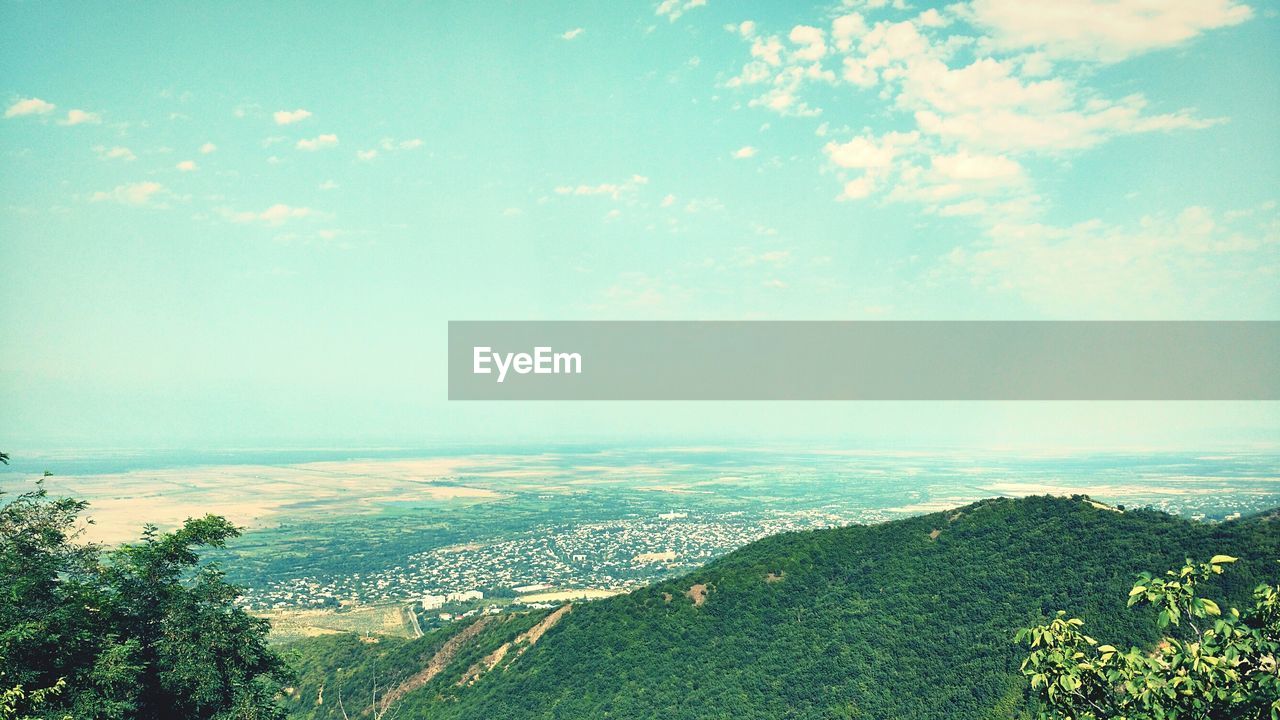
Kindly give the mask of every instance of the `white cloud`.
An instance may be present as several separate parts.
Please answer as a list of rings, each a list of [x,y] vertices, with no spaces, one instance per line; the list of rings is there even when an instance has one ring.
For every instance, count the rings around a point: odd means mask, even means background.
[[[47,114],[53,111],[56,107],[55,105],[38,98],[24,98],[16,101],[7,108],[4,114],[4,118],[9,118],[30,115],[34,115]]]
[[[895,158],[903,149],[915,145],[919,138],[919,132],[890,132],[878,138],[871,135],[858,136],[845,143],[830,142],[824,147],[824,151],[835,165],[842,168],[852,168],[872,170],[884,170],[891,166]]]
[[[939,28],[948,25],[950,21],[946,18],[936,9],[931,8],[922,12],[916,17],[915,22],[921,26],[933,28]]]
[[[832,23],[832,36],[838,52],[847,52],[852,46],[854,39],[863,36],[868,30],[863,16],[857,13],[851,13],[836,18]]]
[[[973,0],[963,12],[972,23],[991,32],[993,45],[998,48],[1042,48],[1053,57],[1112,62],[1155,49],[1181,44],[1207,30],[1238,24],[1252,18],[1252,8],[1232,0],[1073,0],[1069,2],[1030,3],[1023,0]]]
[[[216,151],[218,146],[211,142],[207,142],[200,146],[199,151],[202,154],[210,154]]]
[[[757,149],[752,146],[743,146],[731,154],[736,159],[745,159],[753,157],[757,154]]]
[[[1186,317],[1208,298],[1215,307],[1223,300],[1210,295],[1234,293],[1253,304],[1274,302],[1277,293],[1275,251],[1280,235],[1274,212],[1245,224],[1218,222],[1214,213],[1202,207],[1188,207],[1176,215],[1148,216],[1131,225],[1118,225],[1092,220],[1067,226],[1012,222],[994,224],[986,241],[975,248],[957,248],[944,257],[938,275],[964,279],[992,293],[1014,293],[1052,315],[1133,319],[1143,317]],[[1202,282],[1209,273],[1215,282]]]
[[[329,179],[319,184],[318,187],[319,190],[325,191],[337,189],[339,185],[335,180]]]
[[[93,193],[90,197],[90,201],[94,202],[113,201],[124,205],[137,206],[146,206],[153,205],[153,200],[156,196],[165,192],[164,186],[155,182],[148,181],[121,185],[109,191],[101,191]]]
[[[295,147],[300,150],[307,151],[314,151],[325,148],[335,146],[339,143],[338,138],[335,134],[323,134],[311,139],[303,139],[298,141]]]
[[[782,57],[783,47],[779,39],[775,36],[771,36],[767,38],[757,38],[754,40],[750,51],[752,56],[758,58],[768,65],[776,67],[780,65],[782,61]]]
[[[673,22],[687,12],[695,8],[706,6],[707,0],[662,0],[655,9],[655,14],[659,16],[666,16],[668,20]]]
[[[875,190],[875,184],[873,179],[868,175],[862,176],[846,182],[838,198],[841,200],[859,200],[867,197]]]
[[[560,39],[568,41],[573,40],[583,34],[585,31],[582,27],[578,27],[566,31],[558,36]]]
[[[377,157],[378,153],[377,149],[369,149],[367,150],[359,150],[356,154],[357,159],[363,161],[370,161]]]
[[[1222,120],[1201,117],[1191,109],[1149,115],[1146,98],[1138,93],[1112,100],[1081,84],[1090,76],[1077,72],[1056,74],[1050,54],[1041,49],[1011,51],[1006,58],[990,54],[997,45],[989,38],[974,38],[964,33],[941,34],[937,29],[974,15],[955,5],[943,11],[922,11],[912,20],[882,20],[870,25],[861,13],[850,12],[832,19],[829,33],[810,25],[794,25],[786,46],[775,36],[753,31],[747,39],[750,57],[738,75],[725,82],[728,88],[754,88],[748,105],[795,117],[821,113],[806,97],[815,84],[843,84],[878,91],[878,98],[908,126],[879,136],[868,130],[844,143],[828,142],[824,148],[842,185],[841,199],[859,199],[882,189],[891,191],[889,199],[924,203],[932,213],[977,214],[1007,210],[1023,213],[1039,205],[1018,157],[1025,154],[1058,155],[1093,147],[1119,135],[1205,128]],[[1136,0],[1112,0],[1127,7]],[[954,62],[960,57],[974,57],[961,65]]]
[[[83,124],[97,124],[101,122],[99,113],[89,112],[79,109],[73,109],[68,111],[67,115],[64,119],[59,121],[59,125],[72,126]]]
[[[271,226],[278,226],[290,220],[310,217],[316,215],[315,211],[308,207],[295,207],[284,204],[275,204],[260,212],[246,211],[235,211],[224,208],[220,211],[224,218],[234,223],[259,223]]]
[[[932,167],[942,177],[950,180],[1012,182],[1020,181],[1023,177],[1022,167],[1016,162],[1004,156],[972,155],[964,150],[952,155],[937,155],[932,158]]]
[[[922,131],[951,142],[962,143],[972,147],[1006,152],[1079,150],[1095,146],[1116,135],[1203,128],[1222,122],[1218,119],[1197,118],[1188,111],[1149,116],[1142,113],[1147,101],[1139,95],[1135,95],[1116,101],[1096,101],[1088,104],[1085,109],[1043,113],[1029,113],[1011,109],[994,108],[944,115],[931,111],[917,111],[914,116]]]
[[[135,155],[128,147],[117,146],[109,148],[102,146],[95,146],[94,149],[100,159],[105,160],[109,160],[118,159],[126,161],[131,161],[136,159]]]
[[[192,160],[185,160],[176,164],[175,168],[182,172],[191,172],[197,170],[197,163]]]
[[[660,207],[665,208],[671,207],[676,203],[677,199],[674,194],[668,194],[662,199],[660,203]]]
[[[421,139],[415,138],[397,141],[392,138],[383,138],[379,144],[382,150],[390,152],[400,150],[411,150],[419,148],[424,144]]]
[[[312,113],[304,109],[299,109],[291,111],[277,111],[273,113],[273,117],[276,124],[281,125],[287,125],[302,121],[310,117]]]
[[[1001,155],[985,155],[962,150],[954,153],[931,155],[927,167],[906,160],[899,169],[895,186],[889,194],[889,200],[923,203],[927,210],[943,216],[971,215],[1007,219],[1025,217],[1038,207],[1038,198],[1031,192],[1022,166],[1011,158]]]
[[[605,183],[594,185],[581,184],[577,185],[561,185],[553,189],[556,194],[570,196],[608,196],[616,200],[626,193],[632,192],[639,187],[648,183],[648,178],[640,175],[634,175],[623,182]]]
[[[1072,89],[1065,81],[1054,79],[1026,82],[1016,77],[1013,63],[984,58],[954,70],[937,58],[918,58],[908,66],[902,76],[902,88],[896,102],[902,107],[928,107],[944,113],[953,113],[1010,108],[1033,113],[1045,113],[1064,109],[1074,104]]]
[[[794,57],[798,60],[806,62],[814,62],[820,60],[826,55],[827,49],[825,42],[825,34],[823,30],[811,26],[797,25],[791,31],[788,38],[792,43],[801,46],[794,53]]]

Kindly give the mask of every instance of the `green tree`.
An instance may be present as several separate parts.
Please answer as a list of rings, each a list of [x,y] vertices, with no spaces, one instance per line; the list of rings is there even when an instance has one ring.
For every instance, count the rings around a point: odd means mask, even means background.
[[[277,699],[279,684],[288,677],[282,660],[266,646],[267,622],[249,615],[233,603],[240,592],[214,567],[200,564],[200,550],[222,546],[239,531],[224,518],[211,515],[187,521],[179,530],[163,533],[147,525],[141,541],[110,550],[80,540],[80,516],[87,503],[71,498],[51,498],[41,482],[35,489],[0,504],[0,720],[19,718],[75,718],[252,720],[283,718]]]
[[[1027,644],[1031,651],[1020,667],[1043,704],[1042,719],[1067,720],[1263,719],[1280,720],[1280,591],[1275,585],[1261,584],[1253,592],[1254,606],[1243,611],[1233,608],[1223,611],[1217,602],[1200,595],[1201,586],[1237,559],[1226,555],[1216,555],[1207,563],[1186,562],[1180,570],[1166,572],[1163,578],[1142,572],[1129,593],[1129,606],[1149,605],[1157,609],[1157,623],[1165,635],[1151,652],[1132,647],[1127,652],[1083,634],[1083,621],[1060,612],[1047,624],[1018,631],[1017,642]]]

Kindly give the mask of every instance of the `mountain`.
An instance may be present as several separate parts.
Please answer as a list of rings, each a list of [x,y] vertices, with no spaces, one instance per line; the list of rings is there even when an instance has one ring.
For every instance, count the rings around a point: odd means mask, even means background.
[[[1091,635],[1147,647],[1158,637],[1151,612],[1126,608],[1126,595],[1138,571],[1162,572],[1189,557],[1203,559],[1220,552],[1241,558],[1208,594],[1238,606],[1258,583],[1280,580],[1280,523],[1273,514],[1216,524],[1196,523],[1151,510],[1120,510],[1077,496],[986,500],[959,509],[880,524],[777,535],[748,545],[684,577],[621,596],[547,613],[487,616],[410,641],[387,638],[372,644],[350,636],[311,639],[292,647],[302,672],[289,701],[294,718],[341,718],[335,694],[340,682],[350,717],[369,708],[374,675],[398,718],[525,720],[631,718],[704,719],[910,718],[952,720],[1030,717],[1031,706],[1017,668],[1025,651],[1012,643],[1015,631],[1064,609],[1084,620]]]

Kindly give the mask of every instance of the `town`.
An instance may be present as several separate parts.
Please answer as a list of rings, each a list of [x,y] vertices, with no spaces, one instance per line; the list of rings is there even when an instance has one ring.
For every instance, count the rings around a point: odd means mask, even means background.
[[[247,608],[261,610],[297,607],[328,607],[393,602],[419,602],[425,611],[478,603],[485,599],[510,603],[576,590],[623,592],[692,569],[747,543],[775,533],[887,520],[893,513],[873,509],[839,514],[824,510],[768,512],[758,516],[744,512],[705,514],[676,510],[655,515],[582,524],[539,527],[509,538],[433,549],[408,556],[404,563],[380,571],[335,577],[306,576],[270,581],[265,587],[248,589],[241,602]]]

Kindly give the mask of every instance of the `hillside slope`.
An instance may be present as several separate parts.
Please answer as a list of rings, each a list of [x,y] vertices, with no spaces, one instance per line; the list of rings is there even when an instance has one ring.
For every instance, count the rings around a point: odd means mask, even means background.
[[[682,719],[869,718],[976,719],[1020,717],[1027,706],[1017,668],[1021,653],[1011,640],[1016,629],[1063,609],[1085,619],[1092,634],[1139,645],[1154,641],[1152,616],[1125,608],[1125,597],[1137,571],[1167,569],[1185,558],[1225,553],[1242,558],[1211,594],[1238,603],[1258,582],[1280,578],[1280,523],[1264,518],[1203,525],[1152,511],[1116,512],[1083,499],[1037,498],[988,500],[957,510],[875,525],[779,535],[751,544],[687,576],[619,597],[574,607],[520,652],[495,652],[543,619],[542,615],[510,618],[484,628],[444,671],[398,699],[398,717],[477,719],[659,718]],[[348,638],[308,642],[297,649],[310,660],[294,705],[298,718],[342,717],[333,706],[313,703],[318,685],[333,684],[339,656],[348,688],[357,687],[376,664],[385,677],[419,672],[446,637],[431,635],[393,647],[361,646]]]

